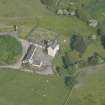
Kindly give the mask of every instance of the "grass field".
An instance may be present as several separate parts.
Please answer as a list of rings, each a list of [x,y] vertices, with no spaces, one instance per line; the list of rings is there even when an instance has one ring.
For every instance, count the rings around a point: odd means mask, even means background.
[[[86,3],[85,9],[91,14],[91,16],[93,16],[95,18],[99,20],[103,20],[105,16],[104,14],[105,14],[105,6],[104,5],[105,5],[105,0],[97,1],[97,0],[84,0],[84,3]],[[93,5],[95,5],[93,6]],[[87,3],[86,2],[87,2]]]
[[[91,75],[82,75],[78,77],[79,82],[75,88],[73,90],[71,94],[70,101],[70,105],[104,105],[105,103],[105,70],[101,70],[97,72],[93,73],[95,74],[88,73]],[[104,69],[103,67],[102,69]]]
[[[11,70],[0,70],[0,105],[62,105],[64,101],[67,90],[62,80],[62,79],[59,78],[55,76],[41,76],[29,73],[22,72]]]
[[[0,16],[5,17],[13,17],[13,16],[17,17],[21,16],[26,17],[24,16],[28,17],[37,16],[42,16],[48,14],[52,15],[51,14],[48,10],[46,10],[42,4],[41,5],[40,0],[29,0],[31,1],[27,0],[21,0],[23,1],[19,0],[0,0],[0,9],[1,15]]]
[[[15,38],[8,36],[0,36],[0,65],[9,64],[15,63],[20,57],[22,52],[22,46],[21,46],[20,42],[18,42]]]
[[[67,88],[65,86],[63,82],[59,77],[53,76],[41,76],[34,74],[28,73],[12,70],[0,70],[0,104],[3,105],[37,105],[35,104],[40,105],[62,105],[65,99],[65,96],[67,92]],[[105,93],[104,95],[105,87],[105,71],[103,70],[101,70],[96,72],[87,74],[82,74],[77,78],[78,80],[78,82],[73,89],[73,90],[70,96],[70,100],[68,105],[101,105],[105,103]]]
[[[102,56],[103,57],[105,57],[105,50],[101,44],[100,40],[99,39],[97,40],[91,44],[89,45],[87,49],[83,55],[83,59],[86,60],[90,55],[91,57],[93,53],[96,52]]]
[[[67,34],[69,34],[75,31],[77,32],[85,35],[86,34],[90,34],[94,33],[94,30],[93,30],[86,25],[86,24],[74,17],[68,17],[62,16],[58,16],[46,8],[46,6],[42,5],[40,1],[41,0],[22,0],[24,1],[19,0],[15,0],[9,1],[11,0],[4,1],[6,0],[1,0],[0,3],[0,13],[1,11],[0,17],[0,21],[1,23],[14,24],[19,24],[17,25],[25,24],[32,25],[36,24],[36,20],[38,23],[37,22],[38,26],[39,27],[44,27],[54,31],[56,31],[66,35]],[[27,31],[27,25],[25,30]],[[3,12],[2,10],[3,8]]]

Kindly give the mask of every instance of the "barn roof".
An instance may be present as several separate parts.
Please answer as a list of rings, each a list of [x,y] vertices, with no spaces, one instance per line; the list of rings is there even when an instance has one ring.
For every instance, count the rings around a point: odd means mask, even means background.
[[[23,60],[29,60],[31,58],[34,51],[36,47],[35,46],[31,44],[28,49],[27,52],[24,57]]]
[[[51,40],[48,42],[48,46],[52,48],[53,50],[58,44],[57,40]]]

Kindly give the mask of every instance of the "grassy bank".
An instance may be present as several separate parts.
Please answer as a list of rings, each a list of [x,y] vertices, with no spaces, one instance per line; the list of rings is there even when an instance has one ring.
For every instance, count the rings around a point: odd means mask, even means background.
[[[8,36],[0,36],[0,65],[11,64],[17,62],[17,61],[20,57],[22,52],[22,47],[20,43],[21,42],[18,42],[15,38]]]

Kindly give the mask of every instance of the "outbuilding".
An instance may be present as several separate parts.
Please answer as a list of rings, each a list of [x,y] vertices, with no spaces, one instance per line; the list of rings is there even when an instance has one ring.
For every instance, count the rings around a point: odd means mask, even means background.
[[[48,49],[47,47],[48,52],[48,56],[49,55],[53,57],[55,57],[55,56],[57,53],[59,49],[59,45],[57,41],[58,40],[52,40],[54,41],[49,41],[48,44]]]

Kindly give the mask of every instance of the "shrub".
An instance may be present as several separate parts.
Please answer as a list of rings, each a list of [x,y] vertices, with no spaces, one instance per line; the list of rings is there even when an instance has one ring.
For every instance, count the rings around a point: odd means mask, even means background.
[[[65,56],[62,57],[63,62],[65,70],[66,68],[67,70],[70,66],[70,62],[68,57],[68,53],[65,53]]]
[[[92,56],[88,58],[88,62],[89,64],[93,64],[94,65],[99,64],[104,62],[104,60],[99,54],[95,52]]]
[[[76,81],[74,77],[68,76],[66,76],[65,79],[65,85],[68,87],[72,88],[77,81]]]
[[[76,50],[77,51],[81,54],[84,53],[87,47],[87,43],[86,42],[82,36],[74,35],[71,37],[71,41],[70,45],[72,49],[72,50]]]
[[[97,34],[101,36],[105,35],[105,27],[104,22],[100,22],[97,27]]]
[[[105,36],[103,36],[105,35],[101,36],[101,43],[104,49],[105,49]]]

